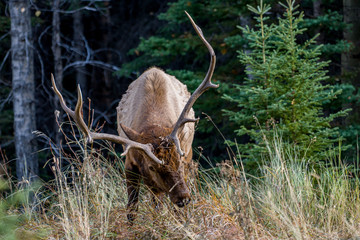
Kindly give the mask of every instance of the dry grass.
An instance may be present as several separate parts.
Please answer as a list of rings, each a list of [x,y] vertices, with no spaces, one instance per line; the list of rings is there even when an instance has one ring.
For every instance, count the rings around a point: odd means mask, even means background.
[[[32,220],[28,225],[34,229],[38,228],[49,229],[50,233],[45,239],[327,239],[352,238],[360,236],[360,181],[345,166],[337,168],[325,168],[320,171],[316,171],[308,166],[306,159],[297,159],[295,150],[287,149],[282,145],[281,140],[276,138],[268,142],[268,155],[264,157],[270,161],[261,168],[261,177],[257,178],[246,175],[241,165],[237,165],[236,159],[227,160],[213,169],[203,169],[195,165],[188,181],[192,194],[192,202],[184,208],[180,209],[176,207],[165,197],[160,208],[155,208],[151,201],[151,193],[143,186],[135,222],[131,225],[127,222],[126,213],[127,197],[123,166],[123,159],[118,158],[112,145],[106,144],[94,147],[84,145],[83,140],[77,139],[74,131],[70,137],[65,137],[70,150],[60,152],[59,157],[53,157],[50,161],[55,177],[54,181],[45,185],[41,194],[40,211],[33,212]],[[75,145],[78,151],[73,151]]]
[[[236,187],[228,185],[228,180],[223,179],[218,181],[212,176],[204,171],[192,176],[189,182],[193,194],[193,203],[182,209],[176,207],[165,197],[160,208],[155,208],[151,200],[151,192],[143,186],[137,215],[133,226],[129,224],[126,217],[126,206],[127,200],[125,178],[124,179],[122,160],[118,159],[118,166],[110,165],[108,160],[103,159],[102,155],[94,150],[90,150],[83,158],[83,162],[74,161],[63,172],[59,159],[54,157],[52,161],[55,178],[55,182],[50,186],[52,197],[42,204],[49,206],[46,210],[47,217],[40,221],[54,228],[52,235],[56,238],[73,239],[210,239],[243,239],[243,229],[238,227],[240,211],[234,208],[234,204],[241,204],[235,194],[240,194]]]
[[[260,183],[255,185],[252,191],[259,205],[258,209],[261,213],[265,220],[267,228],[271,230],[277,237],[299,239],[338,239],[342,238],[347,239],[360,236],[360,182],[358,176],[359,170],[344,166],[340,162],[337,166],[333,165],[316,170],[310,167],[306,159],[297,159],[296,155],[292,149],[287,149],[282,144],[281,140],[275,138],[272,142],[268,142],[269,156],[271,160],[270,163],[262,168],[262,179]],[[332,161],[336,160],[336,157],[332,157]]]

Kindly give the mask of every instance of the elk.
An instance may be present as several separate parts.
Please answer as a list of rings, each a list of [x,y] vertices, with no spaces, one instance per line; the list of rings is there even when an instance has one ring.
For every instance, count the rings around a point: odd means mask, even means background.
[[[155,67],[150,68],[129,85],[128,89],[122,98],[117,108],[118,135],[94,132],[90,130],[83,120],[82,113],[83,101],[80,86],[77,87],[78,100],[74,111],[68,108],[52,77],[52,83],[53,89],[59,98],[61,106],[72,118],[90,142],[97,139],[112,141],[123,145],[124,151],[121,155],[126,156],[125,162],[126,178],[128,197],[127,209],[129,222],[134,219],[134,211],[136,211],[139,194],[139,184],[141,179],[155,195],[168,194],[172,203],[181,208],[190,202],[190,192],[185,180],[189,170],[188,166],[192,158],[192,144],[194,136],[196,119],[192,106],[202,93],[211,88],[218,88],[211,81],[215,66],[216,58],[213,48],[206,40],[201,30],[195,23],[189,14],[185,12],[197,34],[207,48],[210,54],[210,66],[204,79],[192,95],[188,92],[187,87],[174,77]]]

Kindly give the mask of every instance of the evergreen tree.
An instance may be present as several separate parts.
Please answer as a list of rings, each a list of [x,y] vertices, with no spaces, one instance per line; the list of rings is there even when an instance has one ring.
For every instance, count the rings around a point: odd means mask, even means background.
[[[324,159],[326,150],[339,140],[339,133],[337,128],[331,128],[330,123],[337,117],[344,116],[347,111],[340,111],[324,116],[323,108],[324,104],[329,103],[340,94],[341,90],[334,91],[334,87],[328,84],[327,68],[329,61],[320,61],[321,45],[315,46],[315,37],[303,43],[299,43],[297,39],[307,30],[299,26],[303,21],[303,14],[297,11],[293,0],[287,0],[287,6],[281,4],[285,9],[283,17],[279,19],[277,24],[268,24],[269,17],[265,15],[271,10],[268,5],[262,3],[258,8],[248,7],[255,15],[256,24],[254,30],[247,27],[241,29],[248,42],[251,52],[239,51],[240,62],[245,66],[247,75],[243,85],[235,84],[235,92],[231,95],[225,95],[225,99],[236,103],[238,107],[237,111],[226,110],[226,113],[234,123],[238,124],[237,136],[248,136],[252,142],[248,144],[240,144],[241,153],[246,154],[248,161],[253,163],[265,149],[263,136],[270,139],[274,136],[274,131],[280,131],[283,141],[298,148],[302,156],[310,157],[314,160]]]

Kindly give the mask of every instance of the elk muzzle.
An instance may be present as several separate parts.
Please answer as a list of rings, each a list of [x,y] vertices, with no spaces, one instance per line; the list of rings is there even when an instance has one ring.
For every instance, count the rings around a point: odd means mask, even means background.
[[[179,181],[181,182],[176,183],[169,191],[170,200],[179,207],[183,207],[189,203],[191,199],[190,192],[184,181]]]

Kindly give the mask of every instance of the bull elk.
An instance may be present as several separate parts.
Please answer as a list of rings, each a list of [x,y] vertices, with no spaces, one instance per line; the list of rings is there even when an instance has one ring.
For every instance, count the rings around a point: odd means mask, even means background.
[[[188,172],[188,165],[192,158],[192,144],[195,130],[194,123],[199,120],[194,118],[193,105],[200,95],[210,88],[218,88],[211,81],[215,66],[216,57],[213,49],[204,37],[202,31],[195,23],[189,14],[185,12],[198,35],[210,52],[210,66],[204,79],[191,96],[186,86],[174,77],[155,67],[148,69],[137,79],[131,83],[127,91],[123,96],[117,108],[117,120],[119,136],[110,134],[93,132],[86,125],[82,116],[82,109],[83,101],[80,86],[77,87],[78,100],[74,111],[68,108],[52,77],[52,83],[53,89],[60,99],[60,103],[65,112],[69,114],[84,134],[89,142],[98,139],[111,141],[123,145],[124,151],[122,155],[126,156],[125,164],[128,199],[127,207],[129,212],[127,217],[131,221],[137,206],[139,191],[139,183],[141,178],[154,194],[159,195],[165,193],[169,195],[171,201],[179,207],[185,206],[190,200],[190,192],[184,179]]]

